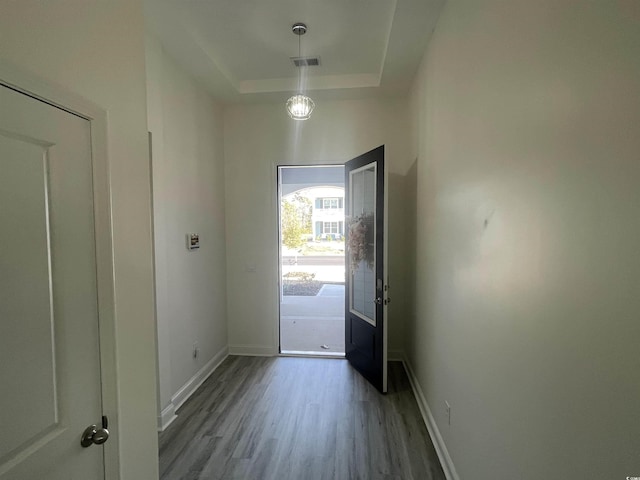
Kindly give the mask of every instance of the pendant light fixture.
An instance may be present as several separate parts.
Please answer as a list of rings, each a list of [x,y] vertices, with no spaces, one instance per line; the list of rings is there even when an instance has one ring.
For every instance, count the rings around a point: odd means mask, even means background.
[[[303,94],[301,90],[302,78],[302,74],[301,71],[298,80],[298,91],[299,93],[289,98],[286,104],[287,111],[290,117],[295,120],[306,120],[310,117],[315,105],[311,98]],[[292,26],[292,32],[298,36],[299,49],[298,53],[298,57],[301,58],[301,41],[300,37],[306,33],[307,29],[306,24],[298,22]]]

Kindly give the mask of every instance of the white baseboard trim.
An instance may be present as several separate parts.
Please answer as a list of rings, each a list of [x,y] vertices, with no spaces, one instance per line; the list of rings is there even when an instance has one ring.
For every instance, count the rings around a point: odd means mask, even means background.
[[[162,432],[178,417],[175,413],[175,407],[173,403],[169,403],[169,405],[163,409],[157,419],[158,432]]]
[[[228,356],[229,352],[227,347],[225,347],[220,351],[190,379],[171,397],[171,401],[174,406],[175,410],[179,409],[182,405]]]
[[[244,345],[229,345],[229,355],[250,356],[274,356],[279,353],[271,346],[266,346]]]
[[[412,368],[410,363],[405,356],[402,361],[406,371],[422,416],[445,474],[446,480],[460,480],[442,437],[437,426],[428,404]]]
[[[176,412],[184,403],[218,367],[229,355],[229,351],[228,347],[224,347],[192,377],[171,397],[171,401],[169,405],[165,407],[158,418],[158,430],[163,432],[177,417]]]

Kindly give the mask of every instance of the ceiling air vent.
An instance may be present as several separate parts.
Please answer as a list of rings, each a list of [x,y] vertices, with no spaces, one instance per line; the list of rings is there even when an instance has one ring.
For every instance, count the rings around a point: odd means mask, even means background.
[[[292,61],[296,67],[301,67],[320,66],[320,57],[291,57]]]

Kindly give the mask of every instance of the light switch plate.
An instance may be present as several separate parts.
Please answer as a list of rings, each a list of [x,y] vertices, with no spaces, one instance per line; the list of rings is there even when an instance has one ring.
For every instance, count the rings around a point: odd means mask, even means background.
[[[200,245],[199,234],[197,233],[189,233],[186,235],[187,245],[187,249],[190,250],[195,250],[199,249]]]

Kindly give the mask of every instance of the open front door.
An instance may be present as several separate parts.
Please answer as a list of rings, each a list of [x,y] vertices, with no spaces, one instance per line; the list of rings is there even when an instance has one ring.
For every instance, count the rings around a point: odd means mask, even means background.
[[[387,284],[386,279],[386,264],[385,196],[384,145],[347,162],[345,166],[345,219],[348,226],[346,230],[345,266],[346,271],[345,334],[345,349],[346,357],[353,366],[378,389],[384,393],[387,389],[387,352],[386,297]]]

